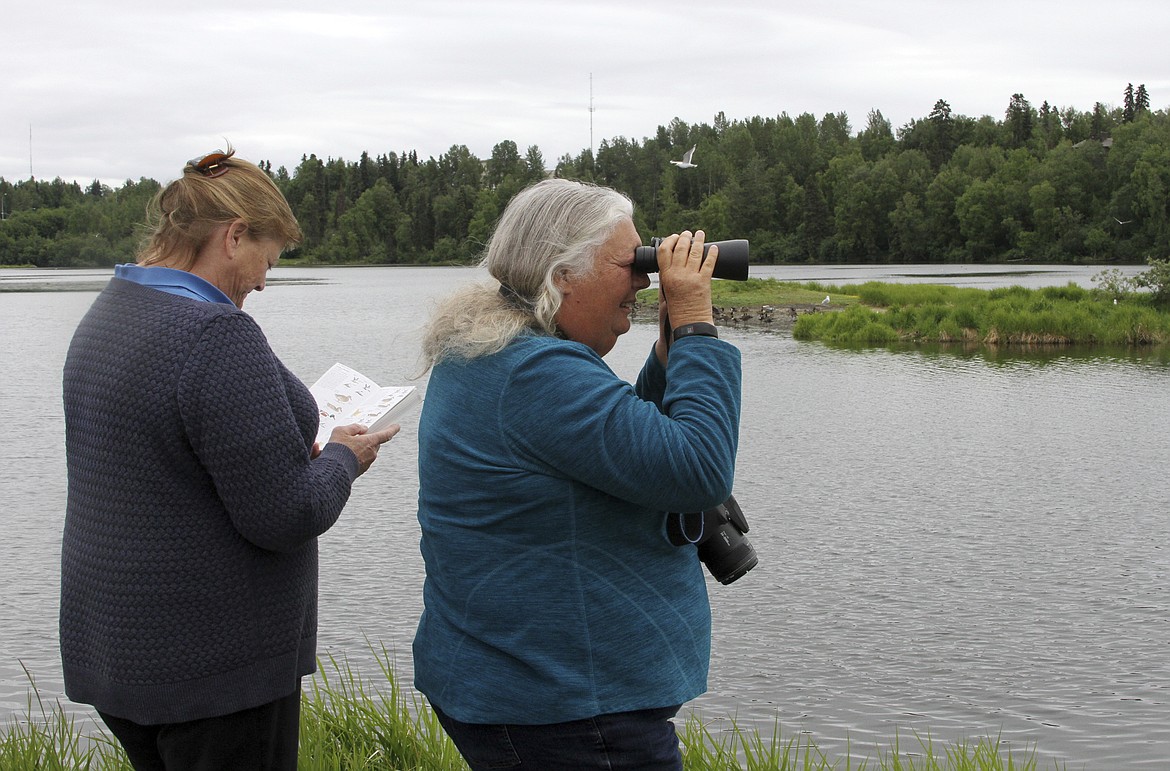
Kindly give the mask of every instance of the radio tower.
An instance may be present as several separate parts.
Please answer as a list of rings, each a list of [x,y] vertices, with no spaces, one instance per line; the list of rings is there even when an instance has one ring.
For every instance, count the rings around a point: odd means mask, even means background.
[[[588,109],[589,113],[590,149],[591,157],[594,155],[593,125],[593,114],[595,110],[593,103],[592,74],[590,72],[589,81],[589,105]]]

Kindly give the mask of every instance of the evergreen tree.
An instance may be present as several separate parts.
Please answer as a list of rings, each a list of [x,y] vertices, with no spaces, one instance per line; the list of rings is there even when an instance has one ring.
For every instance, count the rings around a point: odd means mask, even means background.
[[[1038,114],[1037,128],[1044,140],[1044,144],[1047,149],[1053,149],[1063,136],[1060,112],[1055,108],[1050,106],[1046,99],[1042,104]]]
[[[876,161],[887,154],[896,150],[897,146],[890,121],[883,116],[880,110],[874,109],[869,113],[866,128],[859,133],[857,137],[863,158],[868,161]]]
[[[1150,106],[1149,95],[1145,85],[1140,84],[1135,94],[1134,103],[1135,114],[1141,114],[1149,111]]]
[[[925,153],[933,168],[938,169],[947,162],[960,143],[960,129],[958,119],[953,116],[951,106],[944,99],[938,99],[925,120],[913,121],[901,131],[901,141],[902,149],[917,149]]]
[[[1090,125],[1090,138],[1097,140],[1102,140],[1107,136],[1109,120],[1105,106],[1100,102],[1096,102],[1093,108]]]
[[[544,158],[538,146],[532,145],[527,148],[525,159],[526,169],[526,181],[531,183],[545,178],[547,174]]]
[[[1031,139],[1035,123],[1035,117],[1033,109],[1027,99],[1022,94],[1018,93],[1012,95],[1011,101],[1006,112],[1006,118],[1009,140],[1009,146],[1015,148],[1022,147]]]

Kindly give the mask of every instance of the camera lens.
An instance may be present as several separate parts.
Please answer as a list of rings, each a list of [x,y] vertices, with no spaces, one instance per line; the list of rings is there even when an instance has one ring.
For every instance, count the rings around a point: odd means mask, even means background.
[[[758,558],[754,549],[749,540],[731,522],[724,522],[715,533],[698,546],[698,555],[713,577],[725,586],[735,581],[753,568],[758,564]]]

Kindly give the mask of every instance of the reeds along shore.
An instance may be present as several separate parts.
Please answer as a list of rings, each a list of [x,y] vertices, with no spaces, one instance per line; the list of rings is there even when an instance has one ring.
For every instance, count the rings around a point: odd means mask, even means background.
[[[362,771],[410,769],[421,771],[465,771],[467,767],[423,698],[401,687],[394,673],[391,654],[383,648],[375,651],[381,671],[376,681],[365,681],[344,662],[330,657],[307,682],[303,695],[298,770],[303,771]],[[996,771],[1038,768],[1034,748],[1015,753],[992,736],[937,746],[929,737],[915,736],[915,741],[904,746],[898,737],[891,748],[853,748],[845,758],[831,758],[816,746],[813,738],[801,732],[784,740],[778,720],[764,727],[742,725],[730,718],[711,719],[696,712],[685,713],[685,722],[678,730],[686,771],[825,771],[842,769]],[[0,735],[0,770],[15,771],[86,769],[93,771],[134,771],[117,742],[103,733],[87,736],[60,704],[45,704],[29,675],[31,686],[26,714],[5,724]]]
[[[939,342],[963,342],[990,345],[1073,345],[1152,346],[1170,342],[1170,309],[1158,306],[1152,295],[1132,292],[1113,298],[1098,290],[1087,290],[1074,284],[1032,290],[1019,287],[985,290],[932,285],[871,284],[842,288],[856,293],[859,303],[838,314],[802,317],[794,328],[794,337],[844,343]]]
[[[870,282],[860,285],[828,286],[814,282],[803,284],[754,279],[733,286],[724,281],[713,296],[713,317],[718,326],[792,330],[795,338],[845,344],[942,343],[994,346],[1059,346],[1064,345],[1157,346],[1170,343],[1170,306],[1157,292],[1086,289],[1074,284],[1036,289],[1015,286],[988,290],[941,285]],[[652,294],[643,294],[634,315],[636,320],[649,322],[657,319],[657,306]]]

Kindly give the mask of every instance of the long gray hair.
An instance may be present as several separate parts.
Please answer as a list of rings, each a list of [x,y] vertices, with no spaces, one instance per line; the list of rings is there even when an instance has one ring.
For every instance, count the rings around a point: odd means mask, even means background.
[[[564,179],[546,179],[523,190],[508,203],[489,242],[481,264],[499,284],[470,286],[441,301],[424,330],[422,350],[423,372],[448,356],[470,359],[498,352],[527,328],[551,335],[557,333],[556,320],[563,298],[558,280],[586,275],[593,270],[597,251],[613,234],[620,223],[633,217],[633,203],[624,195],[610,188]]]

